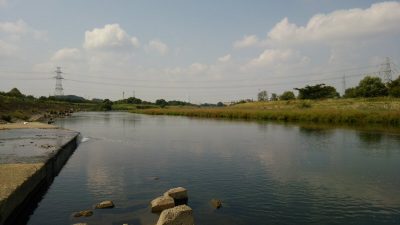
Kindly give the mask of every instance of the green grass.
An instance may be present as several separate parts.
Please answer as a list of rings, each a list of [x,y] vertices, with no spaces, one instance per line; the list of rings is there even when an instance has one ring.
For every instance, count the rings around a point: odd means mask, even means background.
[[[375,98],[373,99],[348,99],[310,100],[277,101],[271,102],[255,102],[240,104],[219,108],[178,107],[171,107],[150,109],[138,110],[132,110],[132,112],[156,115],[168,115],[198,117],[238,119],[259,120],[269,120],[291,122],[307,122],[320,123],[343,124],[379,124],[393,126],[400,126],[400,99],[388,98]]]

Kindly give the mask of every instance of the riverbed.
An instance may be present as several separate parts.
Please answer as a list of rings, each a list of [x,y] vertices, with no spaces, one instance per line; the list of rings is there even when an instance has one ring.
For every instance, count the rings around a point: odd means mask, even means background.
[[[400,224],[400,134],[395,132],[388,133],[329,127],[320,127],[262,122],[215,120],[178,117],[141,115],[122,112],[86,112],[74,114],[68,118],[57,120],[56,125],[81,132],[82,141],[29,218],[28,225],[67,225],[80,222],[91,224],[123,224],[148,225],[156,223],[158,215],[150,213],[149,202],[170,188],[180,186],[187,188],[189,192],[189,206],[193,208],[196,225],[250,224]],[[116,207],[112,209],[95,210],[91,218],[73,218],[73,212],[92,208],[94,204],[104,200],[113,200]],[[223,207],[217,210],[210,205],[211,198],[222,199]]]

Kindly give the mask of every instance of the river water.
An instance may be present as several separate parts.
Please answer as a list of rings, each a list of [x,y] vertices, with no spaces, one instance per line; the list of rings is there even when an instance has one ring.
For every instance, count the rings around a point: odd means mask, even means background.
[[[57,121],[57,125],[81,132],[83,140],[53,183],[27,222],[31,225],[63,225],[85,222],[89,224],[148,225],[157,223],[158,215],[150,213],[149,202],[170,188],[180,186],[187,188],[189,192],[189,205],[194,211],[196,225],[255,224],[400,224],[400,134],[334,128],[239,121],[196,119],[181,117],[153,116],[116,112],[90,112],[86,113],[76,113],[71,117]],[[113,200],[116,205],[114,209],[95,210],[91,218],[72,218],[73,212],[92,208],[94,204],[104,200]],[[213,209],[208,201],[213,198],[222,199],[223,207],[218,210]]]

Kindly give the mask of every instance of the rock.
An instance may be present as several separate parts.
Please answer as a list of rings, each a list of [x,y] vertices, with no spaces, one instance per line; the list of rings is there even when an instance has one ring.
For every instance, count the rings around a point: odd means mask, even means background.
[[[98,209],[112,208],[114,207],[114,203],[112,201],[106,200],[108,201],[103,201],[96,205],[95,208]]]
[[[164,196],[168,196],[172,197],[175,201],[187,201],[188,197],[188,194],[186,189],[182,187],[176,187],[178,188],[173,188],[164,193]]]
[[[210,204],[211,202],[211,204],[214,208],[218,209],[222,207],[222,201],[218,199],[211,199]]]
[[[181,205],[173,208],[167,209],[163,211],[162,212],[156,225],[194,225],[194,220],[192,212],[192,210],[189,206],[185,205]]]
[[[75,225],[89,225],[86,223],[74,223],[76,224],[72,224]]]
[[[175,205],[174,199],[168,196],[161,196],[151,201],[151,210],[153,213],[158,212],[160,212],[166,209],[168,209],[174,207]]]
[[[88,217],[93,215],[93,211],[89,210],[85,210],[78,212],[74,213],[74,217],[83,217],[81,216],[85,217]]]

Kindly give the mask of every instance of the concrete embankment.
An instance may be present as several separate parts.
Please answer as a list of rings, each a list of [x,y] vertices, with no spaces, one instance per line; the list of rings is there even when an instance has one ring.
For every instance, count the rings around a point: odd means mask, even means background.
[[[0,125],[0,225],[13,224],[16,218],[30,205],[34,204],[33,200],[40,190],[42,190],[50,185],[54,178],[60,171],[77,146],[78,132],[58,128],[54,126],[40,123],[22,123],[20,124],[6,124]]]

